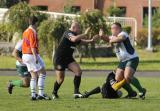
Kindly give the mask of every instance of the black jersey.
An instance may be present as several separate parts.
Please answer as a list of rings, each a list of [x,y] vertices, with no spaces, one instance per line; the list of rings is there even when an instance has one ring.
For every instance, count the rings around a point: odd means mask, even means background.
[[[111,74],[110,72],[106,79],[106,82],[103,84],[101,92],[103,98],[119,98],[119,96],[117,92],[117,91],[114,90],[111,86],[111,82],[112,80],[117,81],[115,79],[115,75],[112,71]]]
[[[67,31],[65,31],[63,35],[59,45],[56,51],[55,56],[58,57],[72,57],[74,50],[76,48],[76,44],[77,46],[80,42],[81,41],[73,42],[68,39],[72,36],[76,36],[77,34],[69,30]]]

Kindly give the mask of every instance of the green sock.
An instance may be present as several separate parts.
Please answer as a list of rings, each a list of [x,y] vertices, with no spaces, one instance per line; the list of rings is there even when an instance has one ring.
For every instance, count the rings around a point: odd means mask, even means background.
[[[127,83],[123,85],[123,88],[129,93],[127,94],[131,94],[133,91],[132,86],[131,88],[130,84]]]
[[[23,85],[23,81],[21,80],[15,80],[11,82],[14,86],[22,87]]]
[[[143,89],[138,79],[134,77],[132,78],[130,83],[137,88],[140,93],[141,91],[142,93]]]

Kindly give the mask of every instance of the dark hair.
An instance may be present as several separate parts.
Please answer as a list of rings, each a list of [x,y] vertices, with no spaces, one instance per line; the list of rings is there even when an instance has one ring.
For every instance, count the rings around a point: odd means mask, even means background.
[[[120,28],[122,28],[122,25],[118,22],[116,22],[111,25],[115,25],[119,27]]]
[[[29,19],[29,25],[34,25],[38,22],[38,18],[35,16],[31,16]]]

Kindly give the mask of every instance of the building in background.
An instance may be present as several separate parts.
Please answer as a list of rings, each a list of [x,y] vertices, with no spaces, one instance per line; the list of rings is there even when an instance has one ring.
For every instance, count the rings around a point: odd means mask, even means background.
[[[107,9],[111,6],[115,5],[115,6],[120,8],[124,10],[125,10],[123,16],[128,17],[133,17],[137,19],[138,25],[138,29],[141,29],[143,26],[143,22],[144,18],[148,13],[148,0],[28,0],[28,3],[33,6],[37,6],[43,10],[58,12],[64,12],[64,9],[67,4],[70,4],[72,8],[76,9],[77,12],[84,12],[86,10],[99,9],[103,11],[105,13],[107,13]],[[160,0],[152,0],[152,5],[153,13],[160,5]]]

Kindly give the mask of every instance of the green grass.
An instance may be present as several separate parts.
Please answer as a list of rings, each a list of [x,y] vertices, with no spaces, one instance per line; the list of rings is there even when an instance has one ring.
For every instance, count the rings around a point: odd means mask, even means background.
[[[96,95],[93,96],[87,99],[76,99],[76,100],[72,98],[73,86],[72,77],[66,77],[65,81],[61,88],[59,92],[60,98],[59,100],[53,101],[39,101],[33,102],[29,100],[29,95],[30,91],[27,87],[27,89],[21,88],[14,88],[14,91],[12,95],[7,94],[6,91],[6,82],[9,80],[17,79],[17,77],[13,76],[1,76],[0,85],[0,111],[159,111],[160,107],[160,98],[159,94],[160,90],[159,85],[160,87],[160,81],[156,78],[140,78],[140,80],[144,87],[146,87],[148,92],[147,93],[146,98],[145,100],[133,99],[134,100],[128,99],[115,99],[111,100],[107,99],[102,99],[100,94]],[[81,90],[82,91],[91,89],[97,86],[97,85],[101,85],[104,82],[105,78],[101,77],[86,77],[82,79]],[[52,90],[52,88],[55,77],[51,76],[52,77],[47,77],[46,81],[46,85],[45,89],[46,93],[51,94]],[[125,92],[123,91],[123,92],[125,96]]]
[[[96,61],[95,61],[91,58],[83,58],[83,62],[80,65],[82,69],[97,70],[112,70],[116,68],[118,64],[118,61],[116,57],[107,57],[105,58],[96,58]],[[155,52],[153,53],[147,52],[143,50],[138,50],[138,53],[140,57],[140,63],[138,69],[139,70],[148,70],[146,71],[155,70],[159,70],[160,72],[159,64],[160,66],[160,50],[159,52]],[[0,56],[0,69],[4,69],[7,68],[11,69],[15,68],[15,59],[12,57]],[[46,65],[46,69],[53,69],[52,61],[50,59],[43,57],[44,61]],[[78,57],[76,60],[79,61]]]

